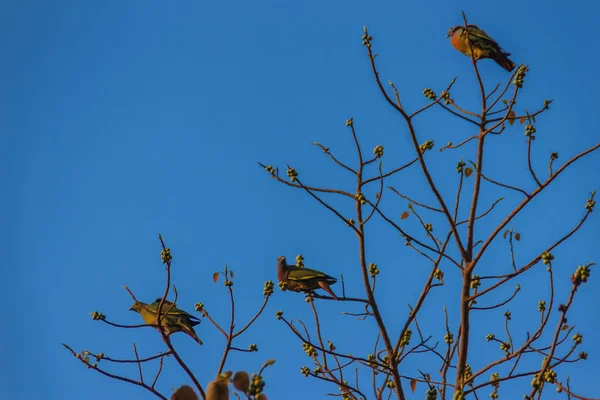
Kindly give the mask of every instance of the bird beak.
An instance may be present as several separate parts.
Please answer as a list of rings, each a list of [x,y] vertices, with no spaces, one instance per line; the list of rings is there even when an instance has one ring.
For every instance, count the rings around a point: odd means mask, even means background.
[[[450,37],[450,33],[448,32],[446,36],[446,38]]]
[[[131,307],[130,306],[129,311],[134,311],[133,307]]]

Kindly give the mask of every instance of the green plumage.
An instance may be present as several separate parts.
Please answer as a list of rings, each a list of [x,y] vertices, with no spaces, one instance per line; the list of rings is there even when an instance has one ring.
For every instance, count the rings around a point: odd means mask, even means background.
[[[512,71],[516,65],[508,58],[510,53],[505,52],[497,42],[493,39],[484,31],[475,25],[468,25],[466,32],[464,26],[455,26],[449,29],[447,37],[450,37],[451,44],[459,51],[464,54],[477,60],[487,58],[492,59],[508,71]]]
[[[486,32],[479,28],[475,25],[468,26],[468,30],[470,38],[476,47],[480,50],[485,52],[489,54],[495,51],[500,48],[497,42],[490,37]],[[466,34],[463,33],[466,41]]]
[[[180,309],[170,301],[164,300],[161,310],[161,324],[168,335],[181,331],[187,334],[200,344],[203,344],[197,335],[193,327],[199,324],[200,320],[196,317]],[[130,309],[139,313],[142,317],[146,324],[154,325],[157,324],[158,308],[162,298],[158,298],[155,302],[148,304],[140,302],[135,302]]]
[[[287,276],[288,287],[294,290],[294,286],[298,286],[305,290],[311,290],[315,289],[319,287],[319,282],[325,280],[325,281],[332,280],[335,282],[336,280],[328,275],[320,271],[306,268],[299,268],[295,269],[290,269],[290,270]]]
[[[331,290],[330,285],[335,284],[338,280],[320,271],[307,268],[302,268],[295,266],[287,265],[286,260],[284,256],[280,256],[277,261],[277,266],[278,282],[284,282],[287,286],[287,290],[309,292],[319,288],[324,290],[331,295],[334,299],[338,300],[338,299],[334,292]]]

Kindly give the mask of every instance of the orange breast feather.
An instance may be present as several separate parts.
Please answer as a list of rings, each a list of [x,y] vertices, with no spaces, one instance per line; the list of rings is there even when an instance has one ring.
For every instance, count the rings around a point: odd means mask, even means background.
[[[466,42],[461,36],[460,31],[456,31],[452,36],[450,41],[454,48],[455,48],[462,53],[468,56],[470,56],[470,47]]]

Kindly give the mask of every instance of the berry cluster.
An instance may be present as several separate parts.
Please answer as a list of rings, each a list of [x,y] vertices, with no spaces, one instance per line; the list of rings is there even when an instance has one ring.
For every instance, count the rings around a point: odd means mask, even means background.
[[[248,391],[248,395],[253,396],[254,396],[255,399],[259,399],[262,393],[263,393],[263,389],[265,385],[265,383],[261,375],[252,374],[252,377],[250,385]]]
[[[360,192],[356,194],[356,200],[360,202],[361,206],[362,205],[366,204],[366,200],[365,196],[361,193]]]
[[[287,176],[290,178],[291,182],[295,182],[297,178],[298,174],[296,170],[293,168],[289,167],[287,170]]]
[[[161,251],[161,259],[164,264],[169,263],[172,259],[171,251],[170,248],[166,248]]]
[[[273,294],[274,286],[274,285],[273,281],[269,280],[267,280],[264,285],[263,288],[263,295],[267,297]]]
[[[527,124],[525,128],[525,135],[531,138],[531,139],[535,139],[534,133],[535,135],[536,131],[536,128],[531,124]]]
[[[553,259],[554,261],[554,256],[549,252],[544,252],[541,256],[541,258],[544,264],[549,264]]]
[[[422,93],[423,93],[424,96],[433,101],[437,100],[437,96],[434,91],[430,88],[425,88]]]
[[[303,348],[306,354],[310,357],[316,357],[318,354],[316,350],[313,346],[308,343],[304,342],[302,345]]]
[[[513,85],[520,89],[523,88],[524,80],[526,74],[529,70],[527,66],[521,65],[518,69],[514,80],[513,81]]]
[[[91,315],[93,320],[105,320],[105,315],[99,312],[95,311],[89,314]]]
[[[587,282],[591,272],[590,270],[590,266],[588,265],[582,265],[577,267],[576,271],[571,277],[572,282],[576,285]]]
[[[441,95],[441,98],[445,101],[443,102],[447,105],[451,103],[450,94],[450,92],[448,91],[443,91]]]
[[[431,150],[434,146],[434,141],[428,140],[419,146],[420,148],[421,153],[423,153],[428,150]]]
[[[369,275],[373,278],[377,275],[378,275],[380,271],[379,270],[377,264],[373,263],[370,263],[369,266]]]

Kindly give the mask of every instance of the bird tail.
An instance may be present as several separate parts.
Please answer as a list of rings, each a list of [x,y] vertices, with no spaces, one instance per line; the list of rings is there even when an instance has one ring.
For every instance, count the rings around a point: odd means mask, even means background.
[[[319,281],[319,286],[334,298],[335,300],[339,300],[339,299],[331,289],[328,283],[323,281]]]
[[[185,333],[187,334],[198,343],[198,344],[203,345],[203,343],[197,335],[194,329],[192,328],[185,327]]]
[[[498,52],[493,58],[501,67],[510,72],[515,68],[516,64],[511,60],[507,57],[511,54],[509,53]]]

